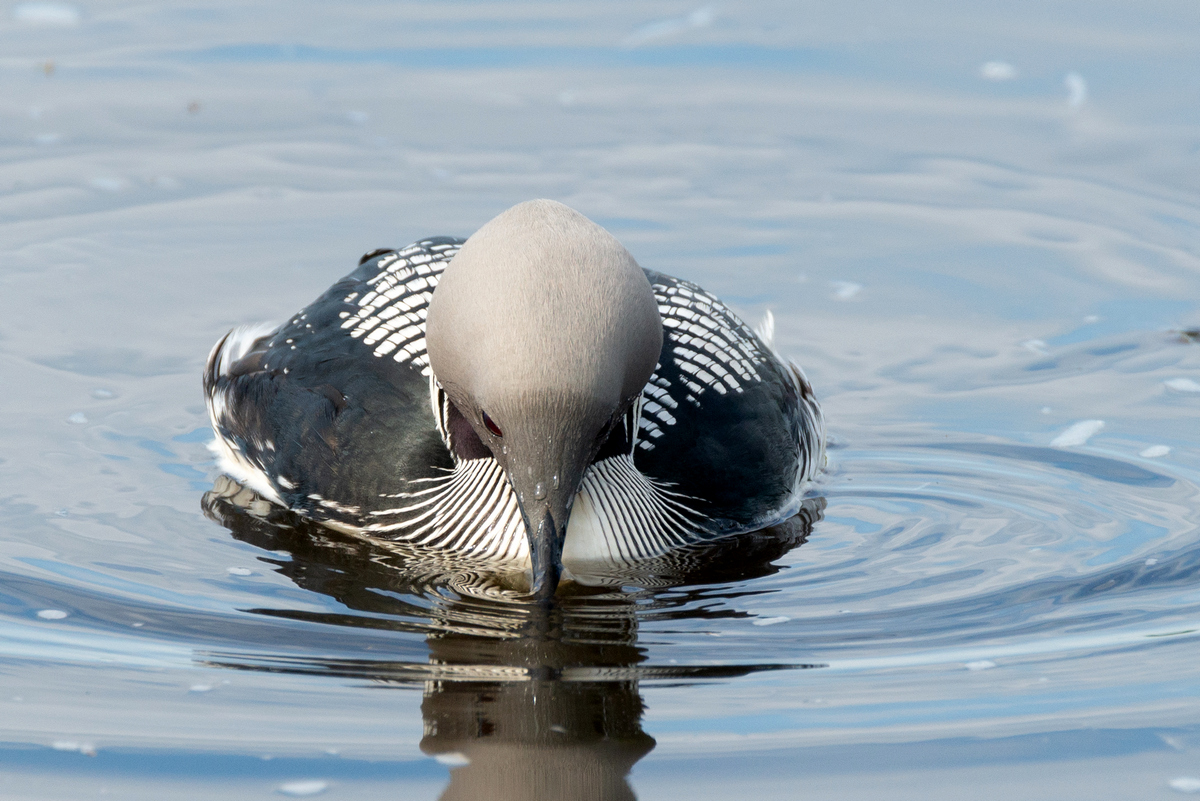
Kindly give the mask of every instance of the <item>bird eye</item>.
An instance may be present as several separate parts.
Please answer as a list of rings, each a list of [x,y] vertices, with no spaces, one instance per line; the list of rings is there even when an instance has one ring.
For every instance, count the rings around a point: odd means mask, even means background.
[[[486,412],[481,412],[484,424],[488,431],[497,437],[503,437],[503,433],[499,427],[490,417]]]

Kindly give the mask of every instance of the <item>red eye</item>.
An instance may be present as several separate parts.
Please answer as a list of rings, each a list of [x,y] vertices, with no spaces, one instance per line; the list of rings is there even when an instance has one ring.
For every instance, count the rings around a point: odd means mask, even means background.
[[[503,437],[503,433],[499,427],[490,417],[486,412],[481,412],[483,421],[486,428],[496,437]]]

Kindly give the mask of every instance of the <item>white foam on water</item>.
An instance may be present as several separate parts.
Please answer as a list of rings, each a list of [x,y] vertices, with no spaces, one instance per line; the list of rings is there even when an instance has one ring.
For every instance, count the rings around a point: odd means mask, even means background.
[[[1164,445],[1154,445],[1146,448],[1139,452],[1139,456],[1145,458],[1156,458],[1168,455],[1171,451],[1171,447]]]
[[[979,671],[994,668],[997,666],[995,662],[988,660],[978,660],[965,663],[966,669],[972,671]]]
[[[979,70],[981,76],[985,79],[998,82],[1015,79],[1017,75],[1017,70],[1013,65],[1007,62],[997,60],[984,63]]]
[[[1184,776],[1186,777],[1178,777],[1169,781],[1168,785],[1174,790],[1185,793],[1196,793],[1200,792],[1200,778]]]
[[[234,576],[249,576],[253,575],[253,571],[250,569],[242,567],[227,567],[227,573]]]
[[[79,24],[82,16],[76,7],[66,4],[42,2],[21,3],[13,8],[12,15],[14,20],[19,23],[34,25],[51,26],[73,26]]]
[[[81,412],[76,412],[67,417],[67,422],[74,425],[80,425],[88,423],[88,418]]]
[[[1064,79],[1064,84],[1068,91],[1068,106],[1073,109],[1081,107],[1086,101],[1088,93],[1087,83],[1083,77],[1074,71],[1066,75]]]
[[[753,621],[751,625],[760,626],[770,626],[786,622],[790,620],[790,617],[784,616],[776,616],[774,617],[760,618]]]
[[[328,782],[320,780],[300,780],[283,784],[276,790],[281,794],[294,797],[302,797],[316,795],[324,792],[329,786]]]
[[[1103,420],[1085,420],[1074,423],[1050,442],[1051,447],[1067,447],[1083,445],[1094,435],[1104,428],[1105,424]]]
[[[189,692],[194,693],[205,693],[209,692],[213,689],[212,685],[206,684],[195,684],[189,687]]]
[[[90,179],[89,184],[92,188],[107,192],[121,192],[126,186],[126,182],[120,178],[108,176],[98,176]]]
[[[44,609],[37,612],[37,616],[42,619],[49,620],[59,620],[64,619],[69,616],[69,613],[65,611],[56,609]]]
[[[710,7],[700,7],[685,16],[662,20],[647,24],[637,28],[621,42],[625,47],[633,47],[651,41],[668,37],[690,28],[694,29],[707,27],[711,25],[716,17],[714,9]]]
[[[1200,383],[1188,378],[1177,378],[1164,381],[1164,385],[1169,389],[1180,392],[1195,393],[1200,393]]]
[[[863,285],[854,282],[838,280],[839,281],[830,281],[830,286],[834,287],[834,298],[841,300],[848,300],[853,298],[859,294],[863,288]]]

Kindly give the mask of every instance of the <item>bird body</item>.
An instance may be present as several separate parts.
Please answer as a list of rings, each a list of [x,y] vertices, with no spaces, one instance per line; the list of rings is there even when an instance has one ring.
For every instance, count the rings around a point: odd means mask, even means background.
[[[824,423],[819,407],[804,374],[714,297],[694,284],[641,268],[606,231],[567,207],[548,201],[530,201],[500,215],[470,239],[430,238],[398,251],[376,252],[283,326],[236,328],[213,347],[203,379],[221,469],[275,503],[336,529],[485,560],[532,564],[534,593],[550,595],[564,566],[634,563],[701,540],[767,527],[796,513],[804,486],[824,465]]]

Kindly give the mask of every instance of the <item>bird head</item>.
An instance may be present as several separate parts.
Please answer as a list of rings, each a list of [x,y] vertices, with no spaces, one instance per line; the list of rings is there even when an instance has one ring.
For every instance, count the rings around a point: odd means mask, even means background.
[[[537,199],[517,205],[494,218],[468,239],[442,274],[428,309],[426,339],[432,372],[452,402],[504,470],[516,496],[529,542],[532,594],[545,599],[553,595],[562,572],[562,550],[572,506],[588,468],[613,427],[620,422],[655,370],[663,339],[660,315],[648,278],[625,248],[608,231],[561,203]]]

